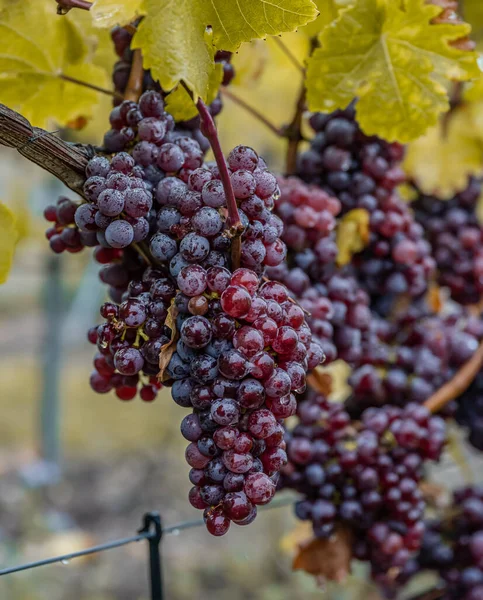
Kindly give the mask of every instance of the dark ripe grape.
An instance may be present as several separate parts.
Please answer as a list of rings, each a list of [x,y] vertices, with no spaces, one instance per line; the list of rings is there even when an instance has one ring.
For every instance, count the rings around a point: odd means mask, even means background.
[[[223,339],[231,339],[235,331],[235,322],[233,319],[222,313],[213,318],[212,325],[213,335],[218,338]]]
[[[166,134],[166,125],[164,121],[162,121],[155,117],[146,117],[138,123],[138,135],[141,140],[157,144],[161,143]]]
[[[129,174],[132,170],[135,164],[134,160],[128,153],[124,152],[120,152],[114,156],[111,160],[111,168],[116,171],[126,174]]]
[[[202,348],[208,344],[212,337],[212,332],[210,322],[205,317],[199,316],[193,316],[184,321],[180,331],[181,338],[185,344],[191,348],[195,348],[197,349]]]
[[[255,473],[247,476],[244,485],[244,491],[247,497],[253,504],[260,505],[266,504],[271,500],[275,493],[275,486],[271,479],[265,473]]]
[[[182,168],[185,161],[185,157],[183,152],[180,147],[175,144],[169,143],[165,143],[160,147],[158,156],[157,157],[157,164],[163,171],[172,173],[178,171]]]
[[[258,276],[254,272],[249,269],[241,268],[235,270],[231,276],[231,286],[241,286],[247,289],[251,296],[257,291],[260,282]]]
[[[151,238],[150,245],[150,251],[154,258],[161,261],[166,262],[172,259],[177,252],[177,244],[175,240],[166,235],[161,233],[157,233]]]
[[[137,299],[129,299],[121,304],[119,308],[119,315],[120,317],[128,327],[134,327],[136,328],[143,324],[146,319],[146,308],[143,302]]]
[[[123,211],[124,207],[124,197],[122,193],[116,190],[111,189],[107,189],[101,192],[97,200],[97,205],[101,213],[109,217],[114,217],[119,215]]]
[[[80,231],[88,232],[97,230],[97,226],[95,222],[95,217],[97,210],[93,205],[87,204],[81,204],[77,209],[75,213],[75,222]]]
[[[230,524],[229,518],[224,515],[224,514],[221,508],[210,509],[210,510],[206,512],[205,520],[207,529],[212,535],[216,536],[220,536],[224,535],[228,531]]]
[[[228,156],[228,165],[232,171],[243,169],[251,172],[255,170],[258,164],[258,156],[255,151],[248,147],[240,145],[233,149]]]
[[[58,223],[65,225],[73,224],[75,217],[75,213],[79,205],[68,198],[64,198],[60,197],[58,201],[56,209],[56,219]]]
[[[162,96],[158,93],[154,91],[145,91],[141,96],[139,100],[139,107],[144,117],[152,117],[159,118],[164,116],[164,102]]]
[[[202,200],[204,204],[208,207],[214,208],[218,208],[222,207],[226,205],[226,199],[222,182],[217,180],[213,180],[206,183],[203,187],[201,194]]]
[[[198,415],[194,414],[186,415],[181,424],[181,432],[183,436],[186,439],[191,442],[196,442],[203,436],[203,432],[199,423]]]
[[[207,239],[195,233],[190,233],[185,237],[183,238],[180,244],[180,253],[183,258],[189,262],[199,262],[203,260],[208,256],[210,249],[210,245]]]
[[[109,225],[105,231],[106,240],[111,247],[118,248],[124,248],[130,245],[133,240],[134,235],[133,226],[125,220],[116,220]]]
[[[256,329],[252,327],[244,326],[235,332],[233,339],[233,344],[236,349],[249,358],[261,351],[264,347],[264,339],[262,334]]]
[[[92,371],[90,378],[90,385],[93,390],[98,393],[107,393],[112,390],[113,387],[111,381],[111,377],[102,375],[96,371]]]
[[[194,358],[191,363],[190,368],[191,376],[201,383],[208,383],[214,380],[218,374],[218,367],[216,359],[206,354],[202,354]]]
[[[125,209],[126,214],[134,218],[144,217],[148,214],[152,206],[152,199],[151,194],[144,189],[140,188],[134,188],[126,191],[124,195]]]
[[[230,425],[232,425],[238,421],[240,413],[237,403],[233,400],[228,398],[228,399],[219,400],[213,403],[211,407],[211,416],[214,421],[223,427]]]
[[[244,493],[239,491],[237,492],[232,492],[225,495],[223,502],[223,508],[225,513],[231,520],[238,521],[245,519],[250,515],[253,506]]]
[[[211,237],[215,235],[221,231],[223,227],[223,221],[218,211],[213,208],[208,207],[204,207],[195,213],[191,220],[191,223],[195,231],[202,236]]]
[[[220,356],[218,360],[218,366],[221,374],[227,378],[233,380],[240,380],[244,378],[248,370],[248,363],[244,356],[239,352],[235,350],[231,350]]]
[[[255,378],[264,380],[270,377],[273,372],[275,368],[275,363],[272,357],[266,352],[260,352],[251,359],[250,364],[250,374]]]
[[[194,191],[198,192],[202,192],[205,184],[212,180],[212,174],[208,169],[204,168],[200,168],[193,171],[190,175],[188,180],[189,188]]]
[[[86,166],[86,175],[88,178],[96,176],[103,178],[107,176],[110,170],[110,164],[108,159],[104,157],[100,156],[96,156],[89,160]]]
[[[251,306],[251,297],[248,291],[244,288],[240,286],[232,286],[232,285],[225,289],[221,296],[221,304],[224,311],[229,315],[236,318],[241,318],[247,315]]]
[[[209,268],[206,274],[206,279],[208,288],[213,292],[217,294],[221,294],[228,286],[230,282],[231,274],[229,270],[223,267],[219,267],[215,266]]]
[[[205,291],[207,284],[207,271],[198,265],[190,265],[190,266],[182,268],[177,277],[177,282],[180,290],[186,295],[191,297],[200,295]]]
[[[225,466],[228,470],[234,473],[247,473],[252,467],[253,463],[253,459],[251,453],[238,453],[233,450],[227,450],[223,452],[222,459]]]
[[[104,177],[94,176],[88,178],[85,182],[83,188],[84,193],[87,199],[92,202],[96,202],[101,192],[106,189],[106,180]]]
[[[133,375],[137,373],[142,369],[144,362],[143,358],[139,350],[132,348],[125,348],[117,351],[114,357],[114,362],[117,370],[124,375]]]
[[[206,505],[211,506],[215,506],[219,504],[223,499],[225,495],[225,491],[222,486],[218,485],[205,485],[200,490],[200,495]]]
[[[277,421],[271,412],[267,409],[261,409],[252,412],[249,416],[248,423],[248,430],[253,436],[259,439],[265,439],[274,433],[277,427]]]
[[[255,192],[256,186],[256,181],[251,172],[244,170],[240,170],[233,173],[230,178],[234,192],[236,198],[241,199],[249,198]]]

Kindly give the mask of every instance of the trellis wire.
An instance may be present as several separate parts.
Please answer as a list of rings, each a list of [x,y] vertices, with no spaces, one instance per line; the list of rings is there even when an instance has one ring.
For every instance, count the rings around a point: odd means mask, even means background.
[[[151,600],[165,600],[162,576],[161,559],[161,540],[166,535],[177,535],[179,532],[204,525],[204,521],[201,519],[186,521],[163,528],[160,515],[156,512],[150,512],[143,515],[143,525],[136,535],[116,540],[75,552],[6,568],[0,570],[0,576],[16,573],[58,563],[66,564],[73,559],[117,548],[144,540],[148,540],[149,548],[149,577],[151,593]],[[270,505],[264,507],[264,511],[293,504],[293,497],[285,497],[274,500]]]

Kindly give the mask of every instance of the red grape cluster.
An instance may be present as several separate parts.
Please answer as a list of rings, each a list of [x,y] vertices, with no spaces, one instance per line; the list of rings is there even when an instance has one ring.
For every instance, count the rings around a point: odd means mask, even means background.
[[[267,275],[285,284],[308,315],[307,319],[313,335],[323,348],[327,364],[340,357],[350,364],[357,364],[362,354],[363,341],[371,323],[370,298],[354,277],[342,269],[336,268],[335,263],[338,252],[335,236],[336,217],[340,210],[340,202],[316,186],[306,184],[296,177],[284,179],[279,177],[280,195],[274,208],[284,224],[282,239],[287,244],[288,250],[287,260],[278,266],[267,270]]]
[[[414,221],[414,217],[395,189],[405,178],[399,164],[403,156],[403,147],[398,144],[390,144],[378,138],[366,136],[360,129],[356,121],[353,106],[343,111],[336,111],[328,115],[319,113],[312,115],[310,122],[316,133],[309,150],[301,155],[297,174],[305,181],[316,184],[330,195],[336,195],[341,202],[343,215],[354,208],[366,209],[370,215],[370,239],[368,247],[353,258],[352,265],[359,280],[371,295],[398,294],[408,293],[412,296],[418,296],[424,292],[434,269],[430,246],[424,238],[423,227]]]
[[[346,404],[352,415],[357,415],[368,406],[381,406],[387,404],[403,406],[410,402],[421,403],[428,399],[435,391],[452,378],[462,365],[470,359],[478,347],[479,342],[483,337],[483,324],[479,318],[471,315],[461,307],[455,307],[454,312],[442,315],[434,315],[428,310],[424,315],[424,307],[420,309],[415,305],[393,322],[373,317],[370,334],[365,337],[361,365],[353,371],[349,380],[353,393]],[[453,415],[457,404],[453,401],[445,407],[444,415]]]
[[[462,304],[478,303],[483,292],[483,230],[477,218],[477,205],[482,189],[482,181],[472,177],[466,189],[449,200],[443,200],[422,194],[411,204],[417,222],[423,227],[437,265],[437,276],[439,284],[448,287],[454,300]]]
[[[370,561],[374,576],[383,576],[393,568],[403,568],[420,546],[424,531],[423,517],[425,503],[418,485],[422,477],[424,461],[438,461],[445,442],[445,422],[439,417],[431,416],[425,408],[411,403],[403,409],[388,406],[378,409],[369,409],[363,413],[360,426],[356,428],[342,405],[330,403],[325,397],[311,392],[299,405],[297,413],[300,422],[286,435],[289,464],[285,467],[282,486],[292,488],[303,494],[303,499],[295,505],[298,518],[312,521],[315,536],[325,538],[331,536],[338,523],[350,528],[354,536],[354,555],[361,560]]]
[[[170,341],[171,331],[165,324],[170,304],[175,294],[175,285],[158,271],[149,268],[144,271],[142,280],[131,280],[120,305],[109,302],[104,303],[100,309],[101,316],[105,319],[104,323],[89,330],[87,339],[97,346],[98,352],[93,359],[95,369],[91,375],[90,382],[92,389],[99,393],[106,393],[114,389],[117,397],[123,400],[132,400],[139,390],[140,397],[145,401],[154,400],[160,387],[157,377],[159,370],[159,356],[162,347]]]
[[[60,253],[67,251],[70,253],[77,253],[87,246],[94,246],[98,244],[95,232],[85,231],[80,231],[75,223],[75,214],[78,207],[77,203],[66,197],[61,196],[58,200],[56,205],[50,205],[45,208],[44,213],[45,219],[54,224],[46,230],[46,234],[51,250],[56,253]]]
[[[440,578],[438,589],[445,600],[483,600],[483,489],[480,485],[455,490],[453,497],[453,502],[446,514],[427,523],[427,527],[419,554],[398,576],[396,584],[405,584],[413,576],[423,570],[436,571]]]
[[[286,461],[282,421],[295,413],[297,406],[295,394],[305,390],[307,371],[316,367],[324,359],[320,347],[311,341],[311,335],[302,310],[290,300],[286,288],[277,282],[261,283],[260,277],[252,270],[241,268],[232,273],[223,267],[211,267],[206,271],[196,264],[182,270],[177,280],[181,292],[177,295],[179,342],[167,368],[167,374],[173,380],[172,395],[176,403],[194,411],[183,420],[180,431],[191,442],[186,451],[186,458],[191,468],[190,479],[194,485],[190,493],[190,501],[195,508],[204,509],[207,528],[213,535],[224,535],[232,522],[241,525],[249,524],[256,517],[256,506],[270,501],[275,492],[278,472]]]

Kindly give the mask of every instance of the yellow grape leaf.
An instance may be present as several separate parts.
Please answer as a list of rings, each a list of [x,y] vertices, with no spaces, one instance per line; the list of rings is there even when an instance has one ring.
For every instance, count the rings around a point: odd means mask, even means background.
[[[70,11],[64,18],[69,19],[73,27],[75,27],[81,36],[87,47],[87,60],[104,69],[109,75],[113,72],[114,63],[119,59],[115,52],[109,29],[98,28],[93,20],[89,11]]]
[[[130,22],[142,13],[141,6],[144,0],[95,0],[90,10],[90,13],[94,20],[94,24],[98,27],[110,28],[116,25],[124,25]]]
[[[198,113],[197,109],[191,97],[183,86],[179,85],[166,97],[166,109],[173,117],[177,121],[185,121],[195,117]],[[217,63],[214,70],[210,74],[209,88],[207,94],[206,103],[209,104],[216,98],[223,76],[223,64]]]
[[[361,251],[368,245],[370,236],[369,227],[369,214],[367,210],[359,208],[351,210],[340,219],[337,226],[337,243],[338,249],[337,264],[342,267],[351,261],[353,255]]]
[[[481,42],[483,38],[483,2],[480,0],[464,0],[463,11],[462,11],[465,19],[472,27],[472,33],[471,38],[477,42]]]
[[[196,96],[206,100],[213,67],[214,45],[222,50],[236,51],[242,42],[291,31],[315,18],[318,13],[312,0],[176,0],[145,0],[144,5],[146,16],[140,24],[133,40],[132,48],[140,48],[143,53],[145,67],[151,70],[153,76],[167,92],[173,89],[182,79]]]
[[[346,8],[354,4],[356,0],[314,0],[320,15],[313,21],[304,26],[301,31],[310,37],[315,37],[326,27],[335,21],[339,15],[339,13],[342,8]]]
[[[409,144],[403,166],[409,178],[413,180],[422,192],[429,195],[434,195],[442,199],[448,199],[466,187],[470,175],[477,175],[483,173],[483,128],[478,134],[478,127],[474,120],[471,105],[463,105],[453,111],[445,123],[441,122],[431,129],[422,137]]]
[[[47,127],[51,120],[63,126],[81,116],[91,116],[99,100],[100,93],[65,79],[72,78],[100,86],[106,86],[108,81],[107,73],[98,66],[85,62],[88,52],[88,47],[82,37],[82,33],[68,18],[56,16],[54,3],[49,0],[26,0],[10,5],[0,12],[0,35],[3,43],[0,52],[0,101],[20,112],[36,126]]]
[[[449,43],[467,35],[471,28],[466,24],[430,24],[431,20],[441,13],[441,8],[427,3],[423,0],[359,0],[354,6],[342,11],[338,20],[322,32],[319,39],[321,47],[316,50],[309,62],[307,78],[307,97],[310,110],[327,112],[346,107],[357,96],[357,116],[362,129],[369,135],[376,134],[390,141],[407,142],[418,137],[437,122],[438,116],[450,107],[444,83],[450,80],[465,80],[479,75],[476,52],[460,51]]]
[[[4,204],[0,202],[0,284],[6,281],[12,264],[15,248],[18,238],[18,232],[16,226],[16,221],[13,212]]]

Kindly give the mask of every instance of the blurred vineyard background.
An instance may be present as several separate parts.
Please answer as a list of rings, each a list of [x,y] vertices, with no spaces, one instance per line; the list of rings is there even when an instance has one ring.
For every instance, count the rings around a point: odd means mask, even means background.
[[[171,401],[167,390],[151,405],[137,400],[123,404],[112,395],[100,396],[91,391],[88,382],[93,352],[84,333],[95,322],[104,293],[89,251],[74,255],[52,256],[44,237],[43,208],[68,190],[12,151],[0,149],[0,198],[16,212],[20,238],[10,279],[0,290],[0,565],[5,566],[70,551],[135,533],[144,510],[159,510],[165,523],[170,524],[200,516],[187,502],[189,484],[184,453],[185,443],[178,430],[184,412]],[[324,592],[310,576],[290,571],[295,522],[289,507],[264,513],[251,528],[233,528],[223,540],[210,537],[203,529],[194,529],[166,539],[163,549],[168,599],[224,600],[286,600],[293,598],[337,600],[380,598],[359,572],[343,587],[331,586]],[[0,599],[11,600],[147,600],[146,546],[138,544],[90,558],[0,578]],[[274,40],[245,46],[234,62],[244,88],[233,85],[233,91],[280,125],[290,121],[302,78]],[[275,170],[282,170],[284,142],[268,132],[253,118],[228,99],[218,121],[225,150],[241,142],[254,146]],[[108,122],[109,99],[102,98],[100,114],[83,131],[66,136],[73,141],[99,143]],[[306,36],[284,35],[284,42],[301,61],[308,51]],[[59,469],[41,458],[59,456]],[[448,472],[452,478],[458,467],[448,458]],[[44,417],[42,442],[42,405]]]

